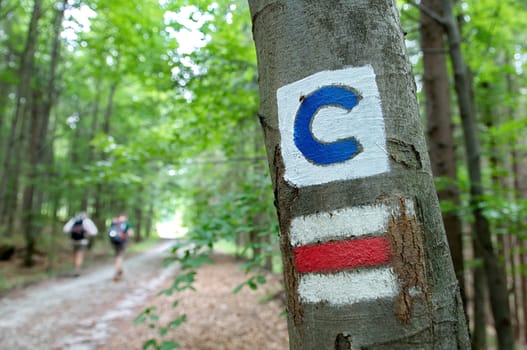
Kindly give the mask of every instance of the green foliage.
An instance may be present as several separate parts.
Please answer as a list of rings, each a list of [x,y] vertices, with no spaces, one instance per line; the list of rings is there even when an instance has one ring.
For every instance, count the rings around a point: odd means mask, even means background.
[[[180,292],[188,289],[195,290],[192,284],[195,280],[196,271],[191,271],[184,274],[179,275],[175,278],[171,287],[160,292],[159,294],[171,295],[175,292]]]
[[[170,330],[177,328],[187,321],[187,316],[184,314],[180,316],[176,319],[168,322],[165,326],[158,326],[160,318],[155,312],[155,307],[149,307],[144,310],[135,318],[134,322],[136,325],[139,324],[148,323],[148,327],[152,329],[157,329],[158,333],[160,337],[165,337]],[[143,344],[143,349],[148,349],[152,348],[158,350],[163,350],[176,349],[180,347],[179,343],[173,341],[167,340],[159,341],[155,338],[151,338]],[[177,305],[176,303],[174,307]]]
[[[160,343],[155,339],[150,339],[144,343],[143,346],[143,350],[146,350],[151,348],[157,350],[169,350],[176,349],[180,348],[180,347],[179,343],[172,341],[164,341]]]
[[[153,312],[157,309],[154,307],[149,307],[144,310],[134,319],[134,323],[137,324],[141,324],[147,321],[157,321],[159,318],[159,316]]]
[[[259,284],[264,284],[266,283],[266,279],[264,275],[258,275],[250,277],[250,278],[234,288],[233,293],[238,293],[244,286],[248,286],[250,289],[255,290],[257,289]]]

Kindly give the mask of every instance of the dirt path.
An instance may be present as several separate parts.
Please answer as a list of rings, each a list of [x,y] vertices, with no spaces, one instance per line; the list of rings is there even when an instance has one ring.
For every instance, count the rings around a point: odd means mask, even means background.
[[[166,243],[125,261],[125,278],[119,283],[112,283],[113,266],[98,267],[87,271],[79,278],[64,277],[50,280],[28,288],[8,294],[0,300],[0,349],[72,349],[76,350],[109,349],[142,349],[143,343],[150,338],[159,337],[157,331],[149,329],[146,324],[134,325],[132,320],[147,306],[153,306],[161,311],[161,323],[170,321],[183,313],[187,315],[188,321],[182,326],[172,331],[164,339],[179,341],[182,349],[200,350],[218,349],[288,349],[285,317],[279,316],[284,306],[277,300],[262,304],[261,299],[280,289],[279,281],[271,276],[269,284],[255,292],[245,288],[237,295],[232,295],[232,289],[246,278],[240,268],[240,264],[225,256],[216,257],[217,263],[199,270],[195,285],[197,292],[187,291],[171,297],[156,297],[158,291],[171,285],[171,277],[176,273],[177,265],[164,269],[161,262],[168,255],[167,248],[172,244]],[[177,296],[179,304],[175,310],[172,305]]]
[[[240,263],[225,255],[215,255],[214,264],[201,267],[198,271],[194,285],[195,291],[188,290],[169,297],[163,296],[150,298],[147,304],[163,311],[159,323],[165,324],[184,314],[188,317],[184,324],[168,333],[162,340],[179,342],[182,350],[280,350],[289,349],[286,320],[283,315],[284,305],[280,299],[272,297],[282,290],[279,278],[273,275],[267,275],[267,283],[254,291],[245,286],[238,294],[233,294],[234,288],[247,279],[241,268]],[[120,331],[100,350],[127,349],[142,349],[143,342],[153,338],[161,340],[157,331],[149,329],[146,325],[138,325],[130,327],[133,319],[129,318],[120,322]],[[172,306],[177,299],[177,307]]]
[[[65,277],[53,279],[9,294],[0,299],[0,349],[95,349],[106,342],[115,330],[114,323],[119,319],[132,315],[136,308],[145,302],[173,272],[175,265],[166,269],[162,269],[162,261],[172,243],[166,242],[144,253],[125,260],[125,277],[120,283],[112,283],[113,269],[111,265],[87,270],[79,278]]]

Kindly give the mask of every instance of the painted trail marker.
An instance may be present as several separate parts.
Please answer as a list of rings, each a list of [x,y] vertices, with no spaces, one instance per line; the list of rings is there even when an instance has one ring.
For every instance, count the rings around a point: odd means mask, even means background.
[[[318,89],[302,99],[301,103],[294,122],[294,141],[295,145],[306,158],[313,163],[319,165],[325,165],[347,161],[361,152],[361,146],[359,142],[352,137],[348,139],[339,140],[331,143],[323,142],[315,138],[311,129],[314,116],[323,108],[330,106],[337,107],[350,111],[358,104],[359,98],[355,92],[344,87],[336,86],[326,86]]]
[[[299,187],[372,176],[389,171],[389,161],[386,149],[386,139],[380,98],[372,65],[362,66],[333,71],[323,71],[282,87],[277,92],[278,113],[282,156],[284,160],[286,181]]]
[[[294,263],[299,275],[298,293],[302,301],[309,303],[326,302],[333,305],[345,305],[364,301],[397,296],[400,290],[398,279],[391,265],[391,244],[387,234],[391,220],[401,214],[401,207],[382,204],[342,209],[326,213],[320,213],[294,218],[290,227],[290,239],[294,254]],[[405,200],[405,214],[415,215],[413,201]]]

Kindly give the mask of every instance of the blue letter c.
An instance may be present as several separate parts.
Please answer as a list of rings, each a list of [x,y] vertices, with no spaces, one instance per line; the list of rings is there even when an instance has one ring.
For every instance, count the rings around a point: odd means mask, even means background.
[[[338,86],[325,86],[315,91],[303,99],[296,115],[294,123],[294,142],[296,146],[308,160],[317,165],[325,165],[343,162],[352,158],[361,152],[362,148],[359,142],[353,137],[338,140],[331,143],[325,143],[315,139],[311,129],[312,120],[321,108],[334,106],[350,110],[359,103],[359,99],[355,92],[344,87]]]

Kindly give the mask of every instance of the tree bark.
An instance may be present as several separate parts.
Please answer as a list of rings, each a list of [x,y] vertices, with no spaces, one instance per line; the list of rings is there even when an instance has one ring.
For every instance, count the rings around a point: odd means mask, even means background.
[[[500,100],[493,85],[487,82],[483,82],[479,85],[483,95],[483,102],[479,104],[481,107],[481,118],[484,122],[489,132],[488,139],[486,145],[486,154],[488,154],[488,167],[490,170],[491,188],[491,192],[494,197],[506,202],[513,202],[514,198],[510,195],[513,193],[513,185],[507,175],[511,167],[509,157],[510,151],[505,146],[501,145],[492,132],[501,123],[500,116],[505,115],[512,115],[512,111],[498,108],[495,106],[500,106]],[[516,244],[515,240],[514,221],[509,218],[495,220],[492,230],[497,233],[497,251],[498,259],[502,262],[506,288],[508,292],[508,298],[514,339],[518,339],[519,324],[518,319],[518,304],[516,292],[516,280],[515,276],[516,272],[515,250]],[[503,62],[497,62],[496,64],[501,65],[506,64]]]
[[[36,212],[33,203],[35,192],[35,184],[37,177],[37,167],[38,135],[40,127],[39,119],[41,115],[42,99],[41,91],[37,89],[34,94],[31,113],[29,141],[27,149],[27,157],[29,165],[29,169],[26,176],[28,182],[23,191],[22,204],[22,225],[25,241],[24,266],[29,267],[33,266],[33,256],[35,248],[37,228],[34,222]]]
[[[478,137],[474,107],[473,103],[470,97],[470,87],[468,81],[465,64],[461,50],[461,39],[457,22],[454,16],[451,0],[442,0],[445,27],[448,35],[450,54],[454,72],[455,87],[462,123],[465,148],[470,184],[470,202],[475,221],[477,243],[481,245],[482,249],[484,266],[489,290],[489,294],[498,340],[498,346],[499,350],[513,349],[514,343],[506,286],[502,267],[499,261],[492,241],[489,223],[483,214],[482,205],[482,197],[484,193],[482,185],[480,155],[480,147]]]
[[[424,70],[423,85],[425,96],[425,108],[427,119],[427,129],[432,170],[434,176],[444,178],[448,181],[444,189],[438,191],[439,200],[450,202],[456,206],[460,206],[459,193],[457,186],[457,170],[455,148],[455,143],[453,135],[454,127],[452,120],[450,94],[446,56],[447,52],[444,38],[445,32],[443,26],[432,19],[422,11],[420,11],[420,27],[421,47],[423,54],[423,66]],[[464,264],[461,220],[455,211],[443,212],[443,219],[456,274],[460,287],[463,303],[466,307],[466,301],[464,275]],[[420,4],[441,15],[441,0],[424,0]]]
[[[108,100],[107,101],[102,124],[102,129],[103,133],[110,137],[111,133],[111,119],[113,112],[114,97],[118,86],[119,82],[120,81],[116,80],[111,83],[109,90]],[[106,186],[102,183],[97,183],[95,187],[94,195],[95,199],[94,204],[94,216],[99,221],[95,222],[99,225],[104,225],[104,221],[102,218],[107,214],[104,214],[104,194]],[[104,159],[106,158],[103,153],[100,158]],[[117,67],[119,67],[119,59],[117,62]],[[122,207],[121,210],[125,210]]]
[[[56,71],[59,59],[60,35],[62,25],[62,21],[67,0],[62,0],[55,13],[53,28],[54,36],[52,42],[51,52],[50,71],[45,91],[44,93],[42,85],[34,87],[30,124],[30,135],[27,153],[28,164],[27,183],[23,191],[22,206],[23,227],[26,244],[24,263],[28,267],[33,265],[33,255],[35,244],[35,238],[40,230],[34,221],[36,215],[40,213],[40,209],[35,200],[38,188],[37,184],[43,173],[39,171],[39,165],[43,163],[44,158],[42,154],[46,143],[46,139],[50,116],[51,108],[55,99],[55,79]]]
[[[18,85],[15,112],[12,118],[10,130],[10,134],[3,161],[2,174],[0,181],[0,216],[6,215],[8,211],[14,210],[16,206],[12,206],[12,198],[16,198],[17,186],[9,186],[13,175],[18,179],[18,174],[12,172],[13,156],[16,156],[17,142],[17,138],[20,133],[20,125],[26,113],[26,109],[29,104],[30,86],[30,80],[33,73],[34,58],[38,36],[38,23],[42,15],[42,0],[34,0],[32,15],[29,25],[26,42],[20,63],[19,72],[20,81]],[[12,224],[12,214],[10,216],[7,229],[6,234],[11,234]],[[20,164],[20,159],[15,159],[15,164]]]
[[[134,241],[139,242],[143,241],[144,221],[144,217],[143,212],[144,208],[144,198],[146,197],[145,193],[144,186],[141,185],[136,192],[137,199],[134,200]]]
[[[150,199],[149,202],[147,210],[147,214],[145,222],[145,238],[148,239],[151,237],[151,234],[154,229],[153,225],[154,221],[155,210],[154,203],[152,199]]]
[[[527,196],[527,184],[525,180],[527,177],[527,166],[526,155],[527,143],[523,137],[519,136],[515,139],[511,140],[511,145],[512,151],[511,153],[512,165],[513,185],[516,202],[526,201]],[[527,266],[527,241],[519,236],[520,240],[518,244],[519,250],[519,262],[521,266],[519,274],[519,287],[521,290],[521,301],[520,299],[522,317],[519,331],[523,336],[523,343],[527,345],[527,274],[524,267]],[[516,219],[516,224],[515,231],[521,234],[527,226],[527,221],[520,210]],[[520,107],[517,111],[513,111],[511,107],[510,115],[512,120],[517,120],[518,116],[525,115],[524,108]],[[507,75],[507,85],[508,93],[512,94],[515,88],[513,76]],[[522,102],[517,105],[522,106]]]
[[[474,259],[478,264],[473,269],[473,328],[471,336],[472,336],[472,349],[476,350],[487,349],[487,293],[485,272],[483,266],[483,254],[481,250],[481,246],[476,242],[476,238],[474,236],[472,240],[473,245]]]
[[[454,272],[434,186],[422,128],[420,124],[413,77],[405,50],[396,7],[393,1],[301,1],[249,0],[257,52],[261,102],[259,117],[263,128],[280,228],[291,349],[466,349],[470,347],[458,284]],[[362,252],[360,235],[369,235],[371,216],[383,215],[385,209],[390,212],[388,221],[381,220],[380,236],[373,235],[373,239],[385,239],[389,246],[386,265],[353,269],[355,261],[347,260]],[[326,149],[327,144],[334,145],[365,127],[365,133],[355,138],[353,158],[341,159],[342,153],[311,152],[307,144]],[[394,274],[393,285],[388,282],[385,288],[368,288],[382,279],[379,270]],[[355,95],[358,108],[341,114],[333,109],[351,100]],[[343,247],[342,254],[329,263],[321,252],[333,253],[333,243]],[[343,125],[352,124],[344,137],[329,134],[342,131]],[[341,216],[345,229],[334,231],[335,223]],[[325,104],[323,109],[310,109],[314,100]],[[333,103],[333,99],[338,93],[348,97]],[[312,118],[305,125],[305,113]],[[371,253],[376,254],[383,250],[372,248]]]
[[[522,322],[520,316],[522,305],[522,290],[521,281],[522,277],[521,268],[521,258],[522,250],[517,248],[521,245],[522,241],[518,235],[521,231],[521,219],[517,218],[512,223],[508,223],[509,237],[509,245],[511,249],[509,257],[509,261],[511,268],[511,272],[512,302],[514,326],[514,334],[516,341],[521,342]],[[509,189],[510,200],[514,203],[518,199],[520,194],[519,189],[516,184],[516,170],[515,165],[519,160],[516,159],[516,146],[518,142],[511,141],[508,145],[510,150],[507,167],[508,172],[507,179],[507,189]],[[517,89],[516,78],[508,71],[505,76],[506,86],[506,96],[515,96]],[[518,112],[514,105],[510,103],[505,108],[504,113],[509,116],[508,121],[514,121]],[[505,64],[513,64],[511,58],[511,54],[507,52],[505,58]]]

